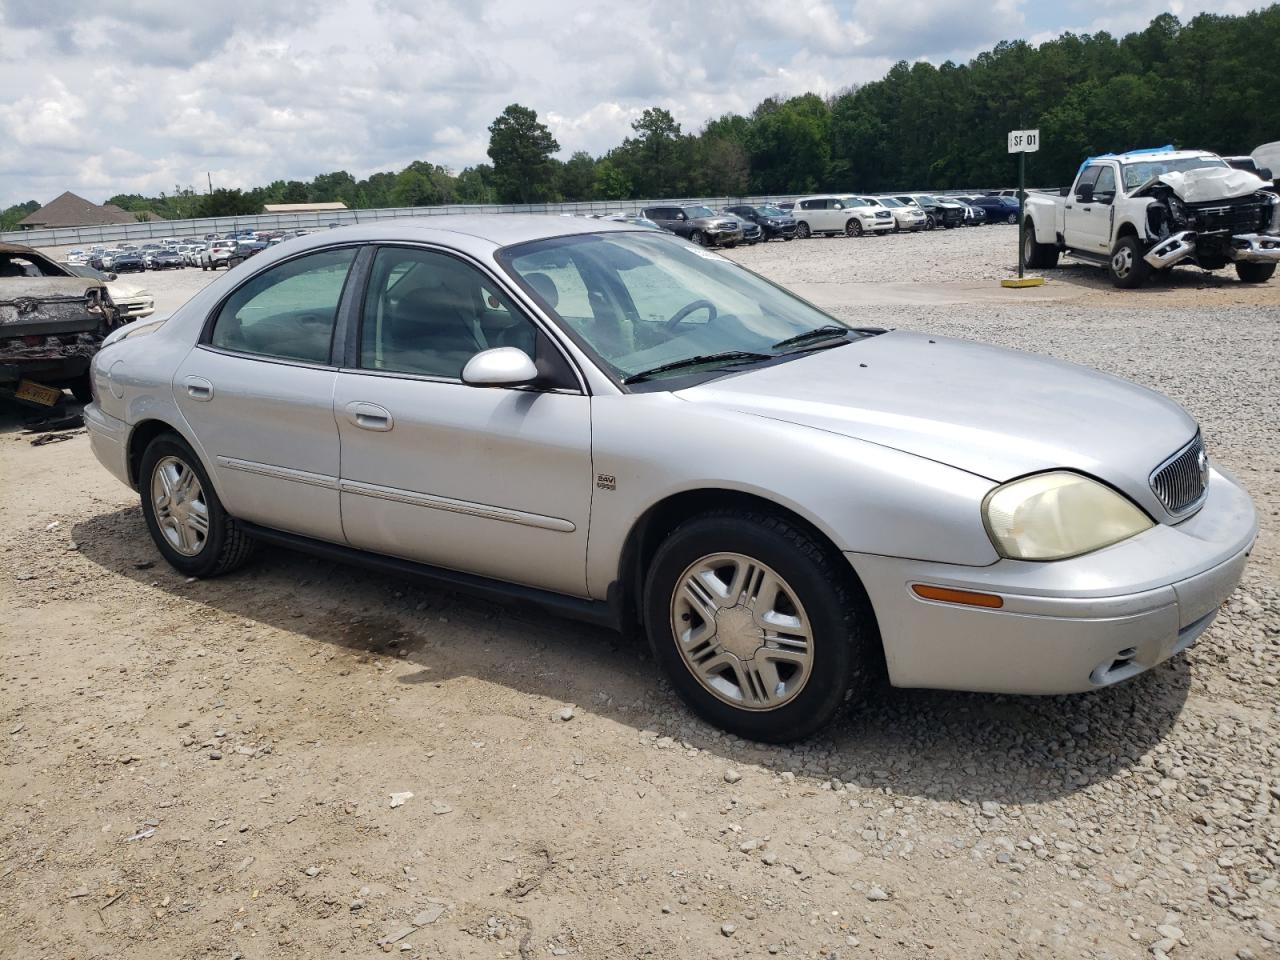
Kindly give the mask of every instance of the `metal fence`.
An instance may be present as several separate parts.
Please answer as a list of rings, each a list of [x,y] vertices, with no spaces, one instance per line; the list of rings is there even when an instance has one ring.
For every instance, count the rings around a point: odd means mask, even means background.
[[[678,199],[610,201],[606,200],[539,204],[507,204],[449,205],[253,215],[26,230],[0,233],[0,240],[40,247],[77,246],[169,238],[202,238],[208,234],[234,233],[243,230],[272,230],[323,229],[333,225],[344,225],[410,217],[418,218],[451,214],[491,214],[522,213],[575,215],[592,214],[632,213],[645,207],[699,202],[716,210],[730,204],[754,204],[795,200],[797,194],[743,197],[701,197]]]

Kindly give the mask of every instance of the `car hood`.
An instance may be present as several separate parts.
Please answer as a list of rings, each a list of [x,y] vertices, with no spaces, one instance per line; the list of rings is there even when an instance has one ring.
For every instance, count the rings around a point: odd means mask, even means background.
[[[692,218],[689,222],[695,226],[704,227],[712,227],[728,229],[739,229],[740,225],[737,218],[725,216],[708,217]]]
[[[125,299],[129,299],[148,295],[145,289],[117,281],[107,281],[107,287],[110,295],[113,301],[119,301]]]
[[[794,361],[753,369],[678,392],[682,399],[815,428],[897,449],[1001,482],[1045,469],[1068,468],[1091,474],[1122,488],[1140,502],[1157,509],[1148,482],[1151,471],[1195,436],[1197,424],[1181,407],[1161,394],[1088,368],[1042,356],[954,339],[892,330],[845,346],[818,351]]]
[[[1211,167],[1163,173],[1136,190],[1134,195],[1141,195],[1157,182],[1162,183],[1171,188],[1175,194],[1187,203],[1209,202],[1243,197],[1267,188],[1269,183],[1252,173],[1227,167]]]

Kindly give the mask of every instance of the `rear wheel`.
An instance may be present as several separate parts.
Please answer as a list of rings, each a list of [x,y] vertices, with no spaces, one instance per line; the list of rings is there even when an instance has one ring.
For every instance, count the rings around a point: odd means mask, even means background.
[[[1023,244],[1023,259],[1025,267],[1036,268],[1051,268],[1057,265],[1059,257],[1059,250],[1055,244],[1042,244],[1037,242],[1033,221],[1028,220],[1025,226]]]
[[[139,472],[139,481],[144,517],[154,542],[168,563],[184,575],[197,577],[216,576],[241,566],[252,555],[255,545],[238,522],[223,508],[201,463],[186,442],[175,433],[165,433],[152,440],[143,454]]]
[[[1006,217],[1005,222],[1011,225],[1016,225],[1018,219],[1018,215],[1012,212]]]
[[[831,721],[846,702],[861,698],[882,663],[874,617],[865,594],[842,556],[804,526],[773,514],[724,510],[697,517],[680,526],[660,546],[648,572],[644,603],[646,628],[655,656],[682,697],[703,719],[743,737],[770,742],[783,742],[806,737]]]
[[[1251,284],[1264,283],[1274,275],[1276,268],[1276,263],[1237,262],[1235,268],[1239,278],[1242,282]]]
[[[806,222],[802,221],[797,224],[796,237],[803,239],[808,239],[811,235],[811,231],[809,226]]]
[[[1114,285],[1121,288],[1131,289],[1140,286],[1146,279],[1150,271],[1148,266],[1143,258],[1141,246],[1136,235],[1126,235],[1117,242],[1108,264],[1108,272]]]

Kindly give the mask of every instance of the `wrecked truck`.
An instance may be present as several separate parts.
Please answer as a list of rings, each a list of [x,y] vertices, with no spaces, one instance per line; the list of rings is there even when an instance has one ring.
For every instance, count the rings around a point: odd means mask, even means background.
[[[1028,193],[1024,209],[1023,261],[1028,268],[1055,267],[1060,255],[1104,266],[1116,287],[1138,287],[1154,273],[1188,263],[1210,271],[1233,265],[1241,282],[1262,284],[1272,277],[1280,260],[1280,197],[1270,190],[1270,170],[1259,170],[1259,174],[1233,168],[1213,153],[1165,148],[1089,158],[1081,167],[1073,185],[1056,195]]]
[[[64,268],[28,246],[0,242],[0,394],[13,395],[22,400],[51,407],[57,402],[63,389],[70,389],[78,400],[88,403],[92,398],[89,374],[90,363],[107,335],[122,323],[103,280],[68,276]]]

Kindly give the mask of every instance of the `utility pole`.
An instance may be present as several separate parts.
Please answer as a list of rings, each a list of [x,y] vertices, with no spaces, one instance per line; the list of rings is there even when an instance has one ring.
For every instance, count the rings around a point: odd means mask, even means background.
[[[208,192],[210,196],[212,192],[211,172],[207,172],[208,186]]]

